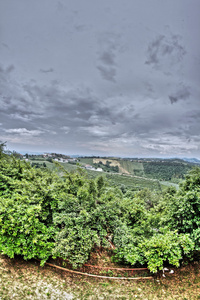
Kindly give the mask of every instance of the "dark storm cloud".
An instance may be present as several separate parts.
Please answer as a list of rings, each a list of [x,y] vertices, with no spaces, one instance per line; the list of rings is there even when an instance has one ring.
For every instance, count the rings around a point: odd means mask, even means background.
[[[90,117],[95,106],[98,107],[96,101],[96,97],[92,93],[92,91],[88,88],[74,88],[76,89],[70,87],[66,88],[59,86],[40,86],[37,85],[33,86],[26,86],[26,91],[28,92],[32,99],[38,99],[38,106],[43,113],[43,119],[47,121],[48,118],[52,118],[54,115],[55,123],[57,124],[61,124],[63,123],[68,125],[70,124],[76,126],[76,123],[84,122]]]
[[[149,45],[147,51],[147,59],[145,62],[145,64],[152,66],[154,69],[159,70],[165,73],[166,74],[171,74],[171,72],[170,68],[175,69],[176,65],[180,63],[186,53],[185,47],[182,44],[182,39],[180,35],[168,35],[170,36],[162,35],[158,35]]]
[[[12,65],[11,67],[5,68],[1,68],[0,77],[1,78],[0,83],[0,106],[1,104],[0,113],[1,119],[3,119],[7,122],[9,122],[9,118],[11,120],[17,119],[23,121],[29,121],[37,117],[41,116],[40,110],[35,110],[33,103],[33,99],[31,98],[23,87],[13,80],[10,74],[13,69]]]
[[[190,96],[191,92],[190,94],[190,88],[183,85],[176,91],[176,92],[170,95],[169,96],[169,97],[171,104],[178,102],[180,100],[187,100]]]
[[[97,97],[92,89],[85,87],[65,87],[55,84],[42,86],[35,83],[17,84],[10,76],[6,91],[13,95],[4,106],[4,115],[8,115],[6,126],[6,134],[16,140],[16,136],[29,138],[31,135],[39,137],[45,132],[47,136],[56,132],[58,136],[64,133],[70,135],[76,134],[76,138],[82,139],[81,132],[86,134],[88,139],[95,137],[99,138],[112,137],[117,137],[127,131],[126,126],[129,125],[135,112],[134,106],[126,102],[123,97],[116,97],[104,100]]]
[[[129,151],[133,148],[144,153],[161,153],[164,155],[178,149],[179,153],[183,152],[184,146],[187,152],[195,148],[198,141],[191,136],[189,127],[178,128],[178,124],[182,123],[182,106],[179,106],[180,113],[174,110],[171,105],[166,106],[164,111],[161,101],[155,105],[155,100],[143,100],[143,102],[133,101],[130,98],[123,95],[104,98],[98,97],[91,88],[85,87],[78,87],[64,86],[57,83],[49,85],[40,85],[35,82],[26,82],[26,84],[20,84],[16,82],[8,71],[8,68],[4,68],[4,84],[1,85],[4,89],[0,99],[3,109],[0,114],[6,116],[6,119],[1,117],[1,122],[5,126],[0,131],[0,139],[15,143],[27,144],[47,145],[54,142],[56,136],[57,143],[62,143],[66,139],[73,143],[82,147],[89,147],[95,151]],[[172,96],[185,99],[188,95],[187,89],[183,84],[177,87],[177,92],[172,94]],[[148,82],[146,87],[150,94],[153,88]],[[177,126],[176,135],[172,130]],[[186,116],[183,121],[187,123],[188,117]],[[190,138],[192,144],[186,144]],[[9,99],[4,100],[8,95]],[[187,115],[191,117],[191,113]]]
[[[26,128],[27,124],[29,124],[29,129],[34,130],[40,130],[45,127],[50,127],[54,130],[59,130],[60,127],[67,126],[71,126],[75,128],[80,125],[84,125],[92,115],[99,107],[97,99],[93,92],[90,88],[78,87],[74,88],[70,87],[65,87],[57,85],[48,85],[42,86],[35,83],[30,83],[20,84],[14,81],[5,67],[5,69],[1,68],[1,74],[3,79],[0,83],[0,102],[1,106],[0,115],[0,119],[5,121],[7,131],[6,132],[10,134],[14,133],[19,134],[19,130],[15,131],[13,125],[17,128]]]

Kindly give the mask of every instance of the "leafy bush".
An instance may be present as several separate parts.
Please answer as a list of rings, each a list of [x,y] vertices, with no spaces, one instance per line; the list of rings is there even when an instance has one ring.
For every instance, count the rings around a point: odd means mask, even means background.
[[[29,163],[17,159],[13,156],[6,155],[3,151],[4,145],[0,143],[0,252],[12,257],[17,254],[23,255],[24,259],[37,258],[41,259],[42,264],[50,257],[61,257],[68,260],[75,267],[80,266],[87,261],[93,248],[97,246],[108,247],[114,243],[116,248],[114,259],[131,265],[138,264],[142,265],[146,264],[153,273],[162,268],[166,262],[178,267],[181,260],[186,257],[190,258],[194,250],[200,250],[200,169],[195,169],[188,175],[178,191],[169,189],[162,195],[151,192],[147,189],[139,192],[128,191],[115,187],[111,187],[102,176],[95,179],[89,179],[81,168],[77,168],[76,172],[70,173],[57,164],[54,165],[62,169],[62,178],[44,168],[32,168]]]
[[[167,233],[161,234],[156,234],[149,239],[144,241],[141,245],[142,250],[144,253],[145,260],[150,271],[157,272],[157,268],[158,269],[162,270],[165,263],[168,263],[174,266],[178,267],[180,265],[180,261],[187,253],[187,255],[191,254],[194,249],[194,243],[191,239],[188,234],[180,234],[180,236],[177,232],[169,231],[165,232]]]
[[[180,265],[180,261],[185,257],[191,257],[192,253],[194,249],[194,243],[188,234],[179,234],[175,231],[168,231],[164,233],[155,233],[151,238],[136,237],[130,234],[128,235],[123,232],[123,236],[121,246],[116,250],[116,254],[114,258],[115,261],[124,261],[133,265],[138,264],[142,265],[147,263],[147,266],[151,272],[157,272],[158,269],[162,270],[165,264],[170,264],[177,267]]]
[[[168,212],[168,218],[170,225],[172,229],[177,229],[181,233],[189,233],[194,238],[196,243],[196,247],[199,248],[200,246],[199,233],[198,233],[200,225],[200,168],[194,168],[186,177],[185,181],[180,185],[180,188],[176,194],[170,198],[170,209]]]
[[[55,184],[58,179],[53,175],[31,168],[29,164],[15,159],[16,158],[8,158],[5,160],[0,162],[0,242],[0,251],[6,254],[10,257],[14,257],[15,254],[21,254],[25,259],[36,258],[40,258],[43,262],[51,256],[51,252],[54,245],[54,240],[55,228],[52,223],[53,211],[57,205],[56,191]]]

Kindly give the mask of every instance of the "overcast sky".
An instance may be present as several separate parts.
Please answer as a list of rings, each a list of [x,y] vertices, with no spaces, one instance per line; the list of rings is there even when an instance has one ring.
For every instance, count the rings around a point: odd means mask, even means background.
[[[200,158],[200,0],[195,0],[0,0],[0,141],[7,141],[8,150],[54,152],[69,154],[98,155],[110,155],[136,157],[168,157],[172,156]]]

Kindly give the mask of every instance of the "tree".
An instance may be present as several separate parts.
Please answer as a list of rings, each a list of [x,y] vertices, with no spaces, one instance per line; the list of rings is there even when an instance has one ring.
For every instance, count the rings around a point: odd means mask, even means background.
[[[21,154],[15,151],[13,151],[12,154],[14,157],[20,159],[21,158]]]
[[[200,169],[195,169],[188,175],[178,191],[168,189],[164,196],[163,200],[159,202],[158,197],[147,189],[142,191],[123,194],[120,188],[109,186],[105,178],[101,176],[96,179],[89,179],[83,169],[77,168],[76,172],[70,173],[57,163],[55,163],[64,175],[60,178],[54,173],[45,168],[32,168],[29,162],[19,160],[13,156],[4,155],[9,159],[0,159],[0,252],[12,257],[18,253],[26,259],[37,258],[41,259],[43,263],[51,256],[67,259],[75,267],[79,266],[88,260],[90,254],[96,246],[110,247],[110,243],[114,243],[116,247],[116,259],[131,264],[147,264],[150,270],[154,272],[159,268],[160,270],[166,262],[178,266],[184,255],[190,256],[194,248],[194,240],[197,248],[200,244]],[[5,144],[1,143],[1,152],[3,156]]]
[[[103,191],[104,187],[105,187],[105,183],[104,178],[103,176],[98,176],[100,177],[97,177],[96,181],[98,193],[98,196],[100,196]]]
[[[172,223],[172,227],[177,228],[179,232],[188,233],[192,233],[196,229],[200,227],[200,168],[196,168],[189,172],[189,173],[186,177],[185,181],[181,185],[179,190],[174,196],[171,201],[171,207],[170,216]]]
[[[168,221],[171,225],[172,229],[177,229],[179,233],[189,233],[194,240],[196,244],[196,249],[200,249],[200,188],[200,168],[196,167],[190,171],[183,182],[181,183],[180,188],[175,195],[169,197],[170,201],[168,217]]]
[[[20,254],[26,259],[37,258],[41,259],[43,263],[52,255],[52,249],[54,246],[55,227],[52,222],[54,209],[56,210],[61,186],[63,184],[57,176],[47,172],[43,172],[39,169],[31,168],[30,164],[19,160],[12,156],[11,156],[9,160],[0,160],[0,251],[12,258],[13,258],[15,254]]]
[[[4,142],[4,143],[0,141],[0,159],[5,156],[5,152],[6,142]]]

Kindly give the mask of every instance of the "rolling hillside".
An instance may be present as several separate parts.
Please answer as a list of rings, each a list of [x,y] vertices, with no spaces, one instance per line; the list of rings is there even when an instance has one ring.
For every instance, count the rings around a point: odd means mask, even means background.
[[[94,169],[92,170],[87,169],[87,173],[90,178],[94,178],[100,175],[104,176],[109,181],[111,185],[115,186],[124,187],[127,189],[136,190],[140,190],[144,188],[148,188],[151,190],[162,190],[166,188],[171,185],[177,187],[179,182],[183,179],[185,175],[194,165],[194,164],[178,159],[128,159],[104,157],[105,158],[97,157],[80,157],[78,160],[79,165],[83,168],[90,166]],[[57,168],[55,164],[48,161],[34,160],[34,164],[35,163],[42,167],[45,162],[47,168],[57,171],[62,177],[63,172]],[[66,170],[70,172],[77,169],[77,164],[66,163],[60,163]],[[100,172],[95,171],[96,167],[100,167],[104,171]]]
[[[93,157],[95,158],[81,158],[80,161],[83,166],[87,163],[94,167],[101,166],[107,166],[107,172],[112,172],[112,168],[118,166],[118,173],[143,177],[155,179],[163,181],[170,181],[176,183],[183,179],[185,175],[194,165],[193,163],[187,162],[183,160],[177,159],[150,159],[152,158],[144,159],[138,159],[104,158],[99,158]]]

